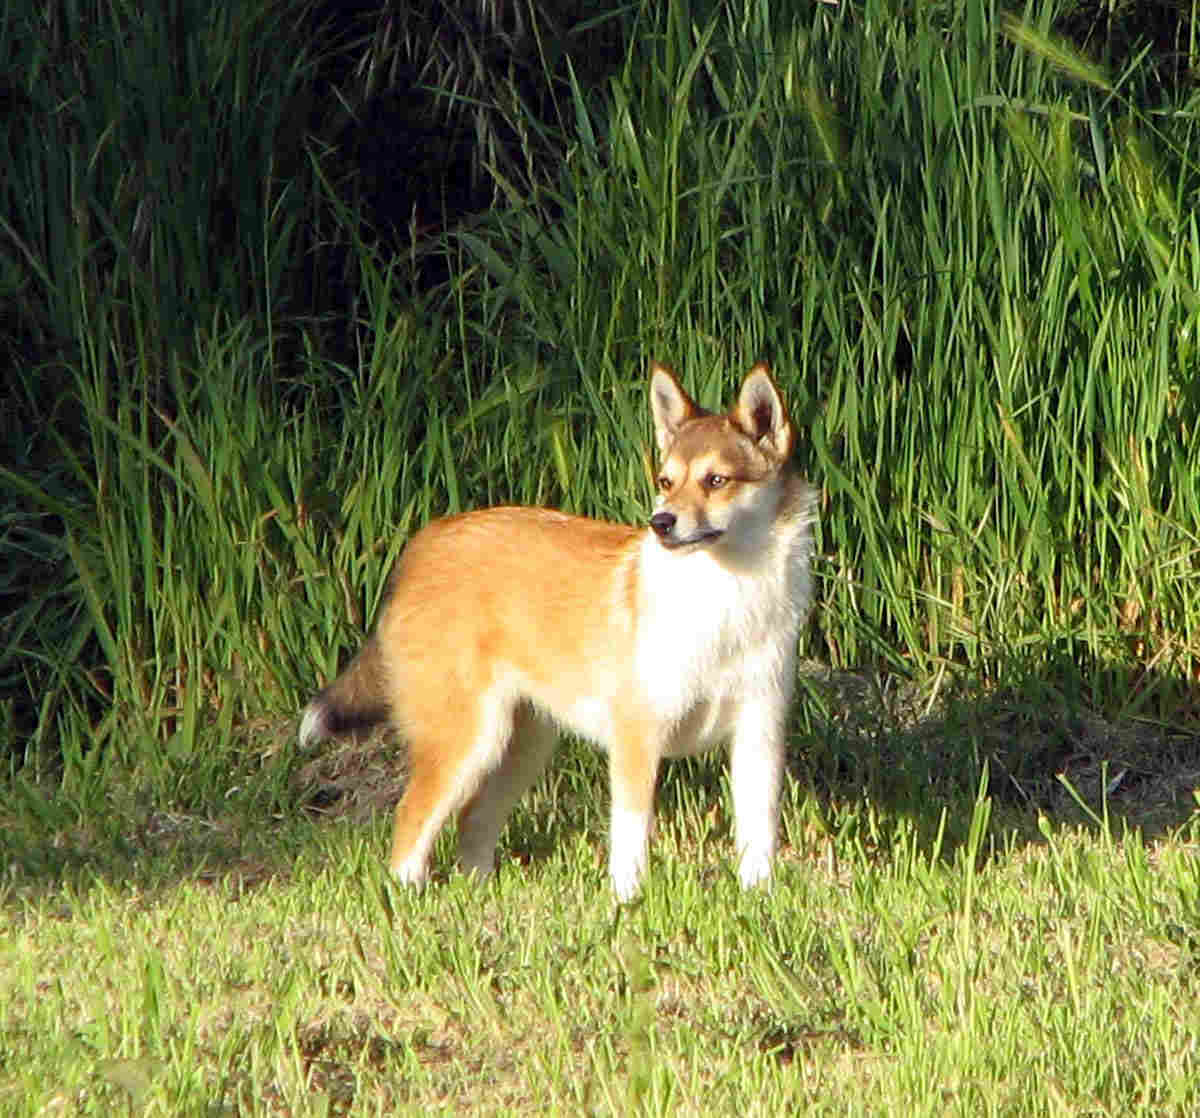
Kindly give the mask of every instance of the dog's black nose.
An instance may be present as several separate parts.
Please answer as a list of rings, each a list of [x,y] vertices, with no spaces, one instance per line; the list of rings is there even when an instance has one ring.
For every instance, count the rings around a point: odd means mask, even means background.
[[[654,514],[650,519],[650,525],[658,536],[664,538],[670,535],[674,528],[677,520],[675,514],[665,511],[661,511]]]

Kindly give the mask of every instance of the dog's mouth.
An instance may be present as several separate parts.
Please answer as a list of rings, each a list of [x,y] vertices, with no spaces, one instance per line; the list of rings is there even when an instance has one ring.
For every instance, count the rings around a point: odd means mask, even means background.
[[[724,533],[721,529],[706,529],[685,537],[678,538],[659,534],[657,537],[661,545],[668,550],[680,550],[690,548],[698,548],[719,539]]]

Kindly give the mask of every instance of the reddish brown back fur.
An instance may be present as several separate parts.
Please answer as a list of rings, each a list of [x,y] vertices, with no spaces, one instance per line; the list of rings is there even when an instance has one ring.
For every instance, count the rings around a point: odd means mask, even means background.
[[[391,866],[397,869],[413,849],[435,809],[454,793],[467,757],[485,730],[479,698],[493,689],[500,673],[511,672],[534,682],[569,706],[570,696],[591,690],[581,675],[621,670],[622,664],[581,660],[578,649],[590,630],[599,640],[597,656],[608,646],[601,635],[624,631],[631,643],[636,593],[634,554],[640,530],[540,509],[503,507],[470,512],[431,523],[410,542],[395,571],[392,594],[376,629],[393,718],[410,745],[412,778],[397,811]],[[613,603],[612,569],[625,561],[627,575]]]

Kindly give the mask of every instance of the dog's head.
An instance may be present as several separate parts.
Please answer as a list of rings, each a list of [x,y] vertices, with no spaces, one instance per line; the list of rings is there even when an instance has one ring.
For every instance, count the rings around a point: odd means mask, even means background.
[[[726,415],[713,415],[697,406],[668,367],[655,363],[651,365],[650,402],[661,463],[657,478],[658,496],[650,524],[662,546],[669,549],[695,549],[720,543],[754,545],[771,523],[778,505],[778,482],[794,446],[795,435],[787,410],[765,363],[755,364],[745,377],[736,402]]]

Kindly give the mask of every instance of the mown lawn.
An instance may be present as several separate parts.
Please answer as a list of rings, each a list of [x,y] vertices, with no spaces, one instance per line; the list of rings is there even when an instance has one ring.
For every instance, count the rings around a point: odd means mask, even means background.
[[[616,907],[605,875],[604,767],[592,753],[570,746],[506,832],[498,875],[484,886],[450,871],[446,842],[434,883],[421,894],[390,883],[386,872],[387,812],[362,819],[378,789],[344,778],[337,796],[310,782],[297,811],[275,818],[230,810],[207,819],[157,812],[52,829],[27,812],[6,817],[0,941],[0,1110],[14,1114],[369,1114],[430,1112],[960,1114],[965,1115],[1192,1114],[1200,1104],[1200,818],[1185,792],[1166,816],[1156,795],[1151,826],[1136,827],[1139,797],[1116,795],[1108,828],[1089,822],[1065,795],[1052,815],[1024,812],[1003,794],[925,803],[895,785],[880,805],[847,789],[814,797],[804,791],[801,759],[784,814],[786,844],[770,891],[742,893],[732,872],[721,764],[717,760],[669,766],[663,781],[652,871],[642,900]]]

